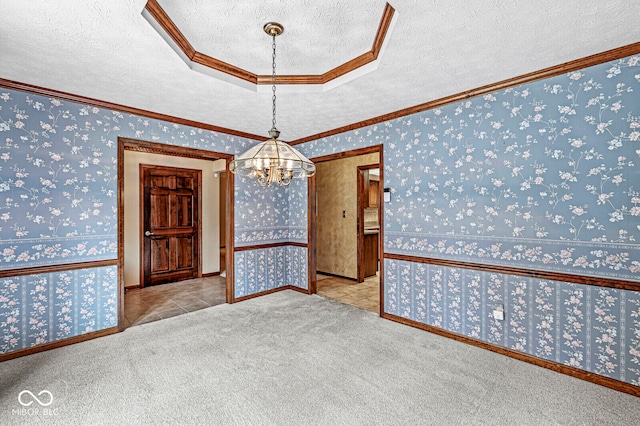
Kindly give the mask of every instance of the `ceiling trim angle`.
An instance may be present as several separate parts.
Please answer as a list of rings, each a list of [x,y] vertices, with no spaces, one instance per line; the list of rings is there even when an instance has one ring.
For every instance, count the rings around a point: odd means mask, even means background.
[[[260,93],[266,93],[271,91],[272,75],[258,75],[249,71],[199,52],[194,49],[192,45],[156,0],[148,0],[142,12],[142,16],[149,22],[152,27],[186,64],[190,69],[240,87]],[[280,75],[275,78],[280,92],[293,93],[326,92],[372,72],[377,69],[393,28],[398,18],[398,12],[387,2],[371,49],[371,50],[349,61],[321,74],[311,75]]]

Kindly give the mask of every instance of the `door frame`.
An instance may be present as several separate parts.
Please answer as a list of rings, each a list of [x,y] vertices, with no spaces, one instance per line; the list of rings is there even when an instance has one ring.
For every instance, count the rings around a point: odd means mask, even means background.
[[[225,170],[229,170],[229,163],[233,160],[234,156],[230,154],[152,142],[122,137],[118,137],[117,158],[117,180],[118,184],[117,203],[117,215],[118,275],[117,279],[118,287],[118,328],[120,332],[125,329],[124,312],[124,295],[125,291],[124,278],[124,160],[124,150],[136,151],[171,156],[175,156],[214,161],[222,159],[226,160],[226,166]],[[226,233],[225,244],[227,248],[225,256],[226,282],[226,303],[235,303],[234,292],[234,261],[233,257],[234,249],[234,177],[233,173],[228,173],[226,189]]]
[[[312,162],[316,163],[357,156],[374,153],[379,153],[379,158],[378,167],[380,171],[379,197],[381,205],[378,212],[380,229],[379,234],[378,248],[380,261],[379,277],[380,287],[379,315],[384,314],[384,225],[383,221],[384,217],[383,210],[384,170],[384,145],[380,144],[378,145],[311,158]],[[317,257],[317,192],[316,177],[315,175],[309,179],[308,190],[308,221],[309,259],[308,263],[310,284],[309,292],[313,294],[317,293],[317,278],[316,273]]]
[[[375,164],[361,165],[357,167],[357,251],[357,282],[359,283],[364,282],[365,278],[364,263],[364,205],[365,197],[369,199],[369,191],[365,192],[364,181],[364,170],[380,169],[380,163]],[[378,206],[378,224],[381,225],[381,208]],[[380,239],[380,234],[378,234],[378,238]],[[378,258],[380,259],[380,254],[378,254]],[[379,193],[379,199],[381,199]]]
[[[194,210],[196,214],[197,230],[194,259],[196,263],[194,272],[195,278],[202,278],[202,191],[202,170],[196,169],[190,169],[181,167],[163,166],[151,164],[147,164],[139,163],[139,173],[140,189],[139,193],[140,213],[139,222],[140,260],[140,288],[145,288],[145,251],[144,246],[146,242],[145,233],[146,228],[145,223],[144,192],[144,173],[146,169],[153,168],[183,170],[187,170],[197,172],[197,193],[196,195],[198,203]]]

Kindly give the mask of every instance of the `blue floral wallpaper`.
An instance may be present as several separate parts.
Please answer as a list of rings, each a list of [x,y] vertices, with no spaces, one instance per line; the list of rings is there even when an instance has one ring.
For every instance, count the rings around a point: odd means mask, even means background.
[[[252,145],[254,141],[233,136],[75,103],[0,88],[0,270],[117,258],[117,137],[125,137],[234,154],[241,152]]]
[[[380,144],[384,145],[384,186],[391,188],[391,201],[384,204],[385,253],[438,258],[619,279],[640,282],[640,65],[638,55],[512,88],[299,145],[300,151],[310,158]],[[640,292],[533,279],[385,259],[384,311],[538,357],[640,385]],[[504,305],[506,321],[495,321],[490,313],[497,305]]]
[[[307,184],[305,180],[296,179],[287,187],[261,187],[256,181],[238,175],[235,180],[235,208],[234,212],[235,226],[235,245],[239,247],[279,242],[294,242],[307,243]]]
[[[117,266],[84,269],[0,279],[0,328],[2,335],[0,342],[0,353],[5,353],[103,329],[117,326]]]
[[[117,259],[117,138],[124,137],[233,154],[241,153],[256,141],[105,109],[0,88],[0,270],[113,259]],[[1,352],[16,350],[114,326],[117,303],[117,278],[116,267],[80,272],[76,271],[0,279],[0,333]],[[281,190],[265,191],[254,183],[238,180],[236,210],[239,229],[259,228],[246,233],[238,232],[236,239],[238,245],[283,241],[306,241],[306,212],[290,212],[287,191]],[[289,281],[306,271],[288,271],[286,262],[294,257],[292,251],[272,267],[286,273]],[[251,210],[261,196],[260,213],[269,212],[256,227]],[[306,285],[306,278],[296,282]],[[266,235],[255,236],[266,229]],[[301,185],[297,190],[306,191]]]
[[[524,85],[301,145],[300,150],[309,158],[384,143],[385,187],[391,188],[391,202],[385,205],[385,251],[389,253],[434,257],[640,281],[640,186],[640,144],[640,55]]]
[[[281,246],[269,248],[235,252],[235,297],[238,298],[281,287],[291,285],[304,289],[308,289],[308,251],[306,247],[290,246]]]
[[[640,292],[636,292],[506,275],[385,259],[385,312],[542,358],[585,370],[640,386]],[[501,305],[507,314],[505,322],[493,319],[492,310]]]

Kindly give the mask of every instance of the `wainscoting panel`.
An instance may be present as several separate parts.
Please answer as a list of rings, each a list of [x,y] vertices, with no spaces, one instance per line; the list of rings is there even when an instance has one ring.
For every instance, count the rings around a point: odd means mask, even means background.
[[[390,259],[385,259],[385,312],[513,350],[640,386],[640,292],[547,280]],[[493,309],[504,308],[505,317],[503,321],[494,318]]]

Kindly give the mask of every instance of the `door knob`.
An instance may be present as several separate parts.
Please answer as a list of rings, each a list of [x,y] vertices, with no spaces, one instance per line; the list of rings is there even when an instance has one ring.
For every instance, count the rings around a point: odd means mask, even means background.
[[[144,235],[148,237],[155,235],[153,233],[149,231],[145,231],[145,234]]]

